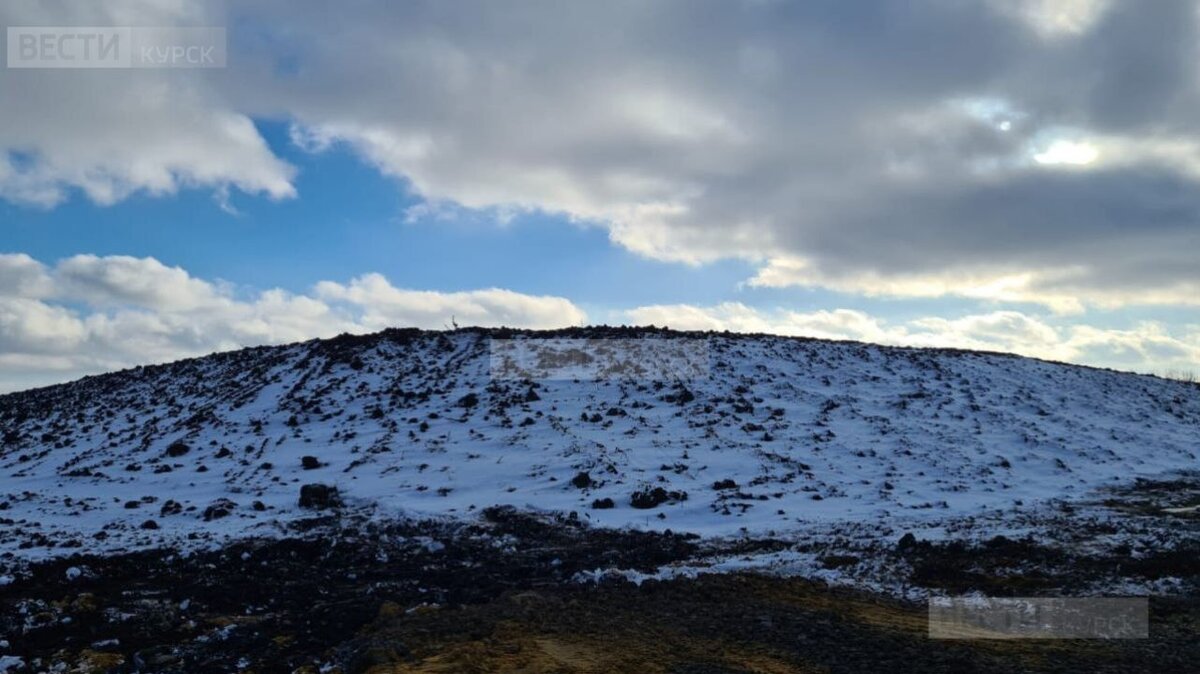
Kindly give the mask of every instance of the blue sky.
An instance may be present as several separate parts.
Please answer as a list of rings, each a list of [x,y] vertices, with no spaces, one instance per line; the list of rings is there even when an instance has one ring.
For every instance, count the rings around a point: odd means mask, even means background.
[[[815,288],[753,288],[743,284],[755,272],[753,263],[725,259],[697,265],[651,260],[612,243],[603,227],[573,221],[567,214],[528,210],[508,214],[450,207],[447,213],[409,214],[412,207],[428,203],[403,180],[383,175],[342,146],[311,154],[291,144],[285,124],[259,119],[255,124],[275,155],[297,167],[297,199],[274,201],[234,193],[224,209],[210,188],[185,189],[167,199],[138,193],[115,205],[98,205],[77,191],[52,208],[0,201],[0,212],[10,225],[10,247],[47,262],[83,253],[151,257],[205,279],[230,281],[243,296],[276,286],[300,294],[321,280],[350,278],[366,271],[380,272],[398,286],[456,291],[496,286],[524,293],[566,295],[601,320],[626,323],[620,309],[644,305],[737,302],[765,309],[784,307],[800,311],[820,310],[834,305],[901,319],[949,309],[966,314],[982,303],[939,300],[877,300]]]
[[[0,134],[0,389],[18,388],[115,368],[232,348],[402,325],[438,328],[449,322],[546,327],[584,323],[653,323],[680,328],[750,330],[917,345],[992,349],[1151,373],[1200,369],[1200,200],[1199,74],[1185,55],[1198,44],[1195,3],[1173,2],[1136,12],[1132,4],[1083,0],[1049,10],[1033,0],[956,6],[892,2],[716,3],[699,19],[687,4],[665,0],[640,6],[555,8],[365,3],[352,13],[270,1],[184,7],[134,1],[6,6],[0,13],[8,26],[226,26],[229,64],[219,69],[83,70],[4,69],[0,75],[6,106]]]
[[[408,216],[409,208],[427,202],[402,180],[384,176],[342,147],[311,155],[289,143],[286,127],[277,122],[261,121],[256,124],[274,153],[296,166],[298,198],[275,202],[236,194],[229,201],[235,212],[224,211],[209,189],[184,190],[166,199],[138,194],[113,206],[98,205],[78,193],[52,208],[0,202],[5,221],[10,223],[10,246],[46,261],[79,254],[151,256],[205,278],[221,278],[256,290],[277,286],[300,292],[321,280],[347,278],[368,270],[380,272],[398,284],[453,291],[496,286],[532,293],[561,293],[596,306],[622,306],[627,303],[688,302],[738,298],[737,284],[753,271],[748,264],[727,261],[699,267],[647,260],[611,244],[604,229],[572,222],[565,216],[529,210],[504,219],[489,211],[458,210],[449,215]]]

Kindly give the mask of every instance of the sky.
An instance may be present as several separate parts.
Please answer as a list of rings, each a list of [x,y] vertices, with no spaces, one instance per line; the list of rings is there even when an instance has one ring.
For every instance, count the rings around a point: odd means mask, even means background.
[[[0,69],[0,392],[65,381],[88,374],[236,348],[406,326],[439,329],[452,324],[541,328],[603,323],[779,333],[907,345],[987,349],[1138,372],[1200,372],[1200,10],[1194,2],[1093,0],[639,0],[635,2],[355,2],[60,1],[0,3],[5,27],[220,27],[227,35],[223,68]]]

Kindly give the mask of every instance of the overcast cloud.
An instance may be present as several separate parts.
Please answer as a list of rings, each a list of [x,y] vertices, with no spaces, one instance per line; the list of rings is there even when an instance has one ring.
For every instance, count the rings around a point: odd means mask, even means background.
[[[1063,307],[1062,296],[1100,303],[1198,303],[1200,139],[1197,135],[1196,7],[1191,2],[814,2],[360,3],[349,13],[334,5],[261,2],[201,6],[180,2],[90,3],[5,4],[7,24],[242,23],[232,32],[232,67],[215,72],[4,72],[5,108],[0,144],[28,156],[0,168],[0,191],[9,198],[53,205],[71,185],[106,204],[139,189],[161,194],[191,184],[231,187],[280,199],[293,195],[290,166],[273,156],[250,122],[252,115],[292,120],[297,138],[313,149],[346,142],[385,172],[407,179],[424,196],[474,207],[511,206],[559,211],[609,227],[614,241],[646,256],[695,262],[736,255],[765,263],[759,285],[813,284],[884,294],[987,292],[997,280],[1022,276],[1009,293]]]
[[[189,187],[240,191],[265,199],[296,199],[295,169],[271,151],[252,121],[268,118],[290,124],[292,141],[313,154],[343,145],[433,204],[559,213],[608,231],[613,242],[644,257],[694,264],[735,257],[756,266],[747,287],[820,287],[875,297],[955,297],[1032,304],[1059,316],[1123,306],[1200,305],[1200,107],[1197,5],[1185,1],[891,0],[552,2],[358,2],[351,13],[336,3],[255,2],[156,2],[4,3],[0,15],[8,25],[229,25],[229,68],[191,71],[1,71],[0,198],[52,208],[76,188],[98,203],[115,203],[138,191],[164,196]],[[57,264],[50,285],[94,304],[117,300],[154,310],[189,311],[231,301],[214,286],[172,274],[166,287],[131,283],[121,262],[81,259]],[[387,306],[418,322],[445,312],[417,307],[426,301],[471,302],[459,310],[482,321],[540,313],[539,303],[516,295],[414,298],[393,296],[384,279],[367,275],[343,285],[320,286],[310,300],[352,302],[372,307],[352,323],[380,325]],[[48,286],[40,271],[19,259],[0,282],[21,284],[21,302],[36,302]],[[1085,334],[1069,332],[1036,351],[1069,357],[1091,347]],[[44,324],[66,319],[39,304]],[[271,311],[260,298],[245,311]]]

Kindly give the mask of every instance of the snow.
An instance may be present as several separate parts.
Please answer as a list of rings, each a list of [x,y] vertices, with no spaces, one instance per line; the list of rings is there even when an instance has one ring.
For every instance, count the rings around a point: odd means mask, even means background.
[[[580,339],[515,332],[494,341],[488,332],[466,330],[447,333],[386,332],[379,335],[251,349],[80,380],[71,384],[0,396],[0,520],[0,553],[27,560],[80,552],[109,552],[172,545],[184,548],[240,537],[282,535],[287,523],[314,515],[296,504],[301,484],[336,485],[348,508],[392,516],[470,518],[492,504],[577,514],[594,525],[694,532],[706,537],[811,535],[832,529],[885,538],[916,529],[933,538],[979,518],[1002,524],[1134,479],[1196,469],[1200,441],[1200,388],[1185,383],[1004,355],[759,336],[599,333]],[[634,490],[657,488],[687,496],[643,511],[629,504]],[[204,509],[223,498],[236,504],[227,516],[205,520]],[[581,471],[592,479],[585,489],[571,484]],[[593,509],[593,500],[612,498],[612,509]],[[168,446],[184,442],[188,451],[171,457]],[[304,456],[317,457],[320,466],[306,470]]]

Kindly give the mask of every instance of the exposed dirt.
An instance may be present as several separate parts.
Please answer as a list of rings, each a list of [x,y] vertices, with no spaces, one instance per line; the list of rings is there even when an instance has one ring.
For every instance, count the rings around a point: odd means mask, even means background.
[[[329,517],[305,522],[294,539],[250,541],[187,557],[164,551],[101,558],[82,556],[35,565],[0,587],[0,637],[8,642],[1,654],[22,658],[31,673],[63,663],[62,672],[299,673],[384,674],[404,672],[605,672],[705,674],[847,671],[998,672],[1039,671],[1186,671],[1200,660],[1200,602],[1190,598],[1153,599],[1150,639],[1120,641],[938,641],[928,639],[925,605],[793,578],[732,574],[634,584],[610,577],[597,584],[573,581],[578,573],[607,568],[648,570],[698,555],[698,542],[690,537],[588,528],[573,520],[537,518],[508,509],[492,509],[480,523],[467,525],[403,522],[381,524]],[[931,585],[1012,594],[1064,583],[988,571],[1053,554],[1029,542],[999,542],[989,547],[913,545],[894,553]],[[1194,563],[1174,570],[1196,574]]]

